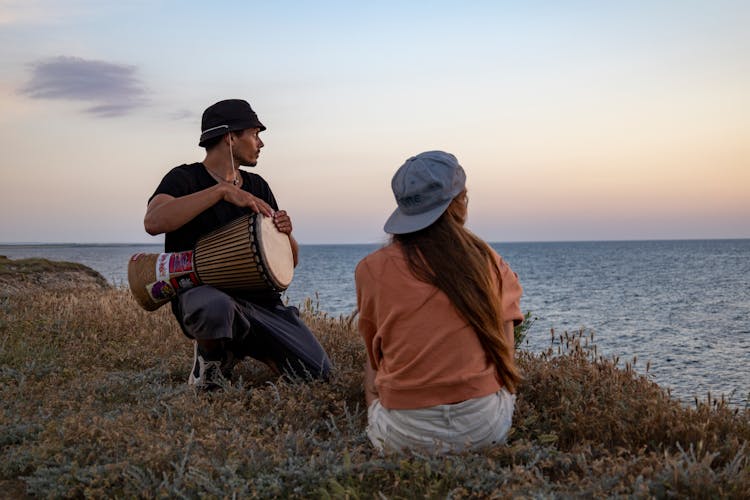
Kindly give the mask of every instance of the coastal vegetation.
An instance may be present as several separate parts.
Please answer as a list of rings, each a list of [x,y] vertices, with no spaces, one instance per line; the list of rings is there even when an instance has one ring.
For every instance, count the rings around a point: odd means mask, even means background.
[[[220,391],[199,394],[185,384],[193,353],[167,306],[149,314],[138,307],[127,289],[102,285],[93,271],[50,262],[13,261],[0,257],[0,491],[8,497],[157,497],[404,498],[427,497],[473,498],[502,497],[699,497],[746,498],[750,492],[750,411],[710,397],[689,407],[677,401],[631,363],[600,357],[586,332],[551,333],[549,350],[537,354],[518,349],[518,359],[525,377],[518,396],[514,425],[508,444],[485,452],[434,457],[420,454],[380,455],[371,448],[365,434],[366,410],[363,405],[362,372],[365,354],[352,317],[329,317],[308,300],[301,312],[332,358],[336,371],[331,381],[303,384],[277,378],[261,364],[247,359],[236,368],[234,382]]]

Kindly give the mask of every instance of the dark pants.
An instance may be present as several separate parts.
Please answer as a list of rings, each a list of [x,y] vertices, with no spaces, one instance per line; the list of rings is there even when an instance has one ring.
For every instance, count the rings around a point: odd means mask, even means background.
[[[185,291],[177,297],[173,310],[186,335],[197,340],[225,340],[225,348],[230,350],[239,359],[248,356],[265,362],[272,361],[278,369],[291,375],[307,378],[327,378],[331,370],[330,360],[315,336],[300,319],[296,308],[284,306],[280,301],[260,305],[228,294],[211,286],[203,285]]]

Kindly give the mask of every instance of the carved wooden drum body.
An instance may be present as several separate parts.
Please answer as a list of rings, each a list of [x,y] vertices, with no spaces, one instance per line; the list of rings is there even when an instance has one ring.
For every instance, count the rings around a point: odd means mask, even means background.
[[[206,284],[225,290],[260,291],[283,291],[291,284],[294,271],[293,255],[288,235],[277,231],[272,219],[259,214],[253,214],[240,217],[199,239],[194,250],[159,254],[136,254],[131,257],[128,267],[128,279],[132,294],[143,308],[150,311],[155,310],[175,296],[179,290]]]

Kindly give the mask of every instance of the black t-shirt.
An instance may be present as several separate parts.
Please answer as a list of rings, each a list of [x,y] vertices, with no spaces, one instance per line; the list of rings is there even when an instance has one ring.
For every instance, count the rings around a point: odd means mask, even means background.
[[[237,206],[228,202],[221,200],[176,230],[165,234],[165,252],[175,252],[187,250],[194,250],[196,243],[200,237],[214,230],[243,215],[253,213],[249,208]],[[190,165],[184,164],[174,168],[166,174],[152,196],[149,198],[149,202],[158,194],[166,194],[176,198],[191,194],[214,186],[218,183],[208,172],[202,163],[195,163]],[[259,175],[240,170],[243,180],[242,189],[267,202],[274,210],[278,210],[278,206],[274,196],[267,182]],[[279,300],[279,294],[269,290],[268,292],[243,293],[233,292],[232,295],[256,302],[274,302]]]
[[[202,236],[216,229],[241,216],[252,212],[249,208],[239,207],[226,201],[221,200],[178,229],[165,234],[165,252],[174,252],[188,250],[193,250],[198,239]],[[174,168],[166,174],[149,201],[159,194],[166,194],[176,198],[191,194],[214,186],[218,183],[208,172],[201,162],[189,165],[185,164]],[[259,175],[240,170],[243,180],[242,189],[267,202],[274,210],[278,210],[277,202],[267,182]]]

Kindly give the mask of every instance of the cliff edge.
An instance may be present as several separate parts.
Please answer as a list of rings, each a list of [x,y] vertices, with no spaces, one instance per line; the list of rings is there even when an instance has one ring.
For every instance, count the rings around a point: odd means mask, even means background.
[[[70,262],[51,261],[43,258],[10,259],[5,256],[0,255],[0,296],[7,296],[12,294],[27,293],[41,290],[60,291],[83,289],[102,289],[112,287],[105,278],[98,272],[82,264]]]

